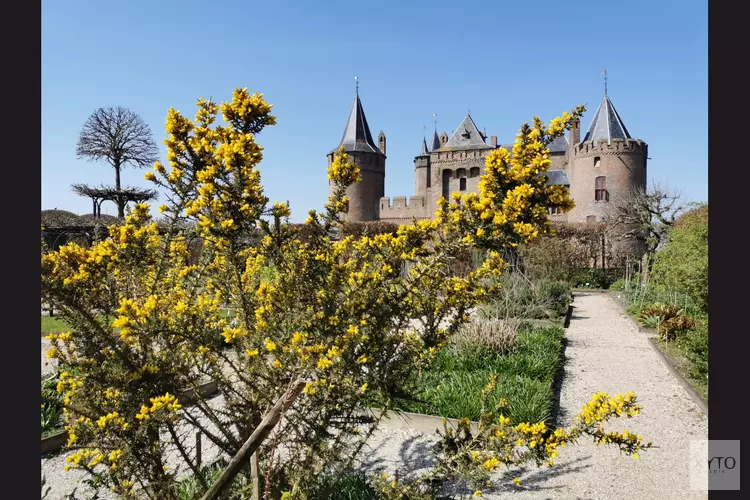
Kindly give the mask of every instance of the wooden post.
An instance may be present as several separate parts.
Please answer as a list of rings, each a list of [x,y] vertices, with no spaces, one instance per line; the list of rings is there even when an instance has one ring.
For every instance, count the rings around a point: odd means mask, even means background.
[[[202,458],[201,441],[201,432],[197,430],[196,435],[196,467],[199,471],[200,470]]]
[[[268,412],[255,430],[232,459],[216,481],[200,500],[215,500],[228,488],[235,477],[250,458],[257,450],[279,421],[282,413],[290,406],[302,391],[307,381],[303,380],[296,380],[286,392],[282,395]]]
[[[259,460],[258,456],[257,451],[251,456],[251,469],[252,491],[252,500],[260,500],[260,481]]]

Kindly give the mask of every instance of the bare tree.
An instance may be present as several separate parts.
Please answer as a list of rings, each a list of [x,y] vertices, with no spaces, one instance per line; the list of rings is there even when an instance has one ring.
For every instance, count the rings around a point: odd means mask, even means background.
[[[692,207],[694,203],[684,201],[680,192],[665,185],[653,183],[649,188],[642,187],[634,188],[629,195],[610,205],[607,210],[606,217],[613,235],[618,238],[636,240],[642,243],[645,247],[644,264],[644,279],[647,280],[655,252],[666,240],[669,232],[680,214]]]
[[[84,125],[79,137],[77,148],[77,158],[85,158],[91,161],[99,161],[104,160],[115,169],[115,187],[116,191],[121,191],[121,170],[128,164],[137,168],[142,168],[152,164],[157,160],[158,150],[149,127],[137,114],[123,107],[98,108],[88,119]],[[118,206],[118,217],[123,218],[127,198],[119,193],[116,202]]]

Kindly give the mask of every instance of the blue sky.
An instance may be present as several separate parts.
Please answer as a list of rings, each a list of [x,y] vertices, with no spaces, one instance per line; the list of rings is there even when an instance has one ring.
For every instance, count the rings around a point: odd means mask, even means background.
[[[197,97],[227,100],[236,86],[261,91],[273,105],[279,122],[257,137],[266,150],[260,168],[266,193],[272,200],[290,200],[295,221],[302,221],[310,208],[321,208],[327,195],[326,154],[338,145],[354,98],[354,75],[360,78],[360,96],[374,137],[382,129],[387,137],[386,196],[414,195],[414,156],[419,152],[424,129],[429,136],[433,131],[432,113],[437,113],[438,129],[451,134],[470,108],[474,121],[502,143],[511,143],[520,125],[537,115],[546,121],[581,103],[589,108],[581,123],[584,133],[603,94],[602,69],[609,72],[609,95],[631,134],[649,143],[649,178],[680,190],[691,201],[707,201],[707,113],[708,109],[707,2],[690,0],[631,1],[623,3],[582,0],[524,2],[388,1],[222,1],[162,0],[115,2],[42,0],[42,209],[59,208],[82,214],[91,212],[90,202],[69,191],[71,183],[114,183],[114,171],[105,164],[75,159],[77,135],[89,115],[100,106],[124,106],[139,114],[151,127],[164,159],[164,120],[169,106],[193,117]],[[123,184],[149,187],[140,169],[123,171]],[[112,203],[102,205],[102,213],[117,214]]]

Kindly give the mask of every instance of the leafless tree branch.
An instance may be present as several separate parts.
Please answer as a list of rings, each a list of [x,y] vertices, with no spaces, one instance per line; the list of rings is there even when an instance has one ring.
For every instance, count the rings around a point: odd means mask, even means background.
[[[80,133],[77,148],[77,157],[91,161],[107,161],[115,170],[115,190],[121,190],[121,184],[120,177],[122,168],[128,165],[138,168],[142,168],[152,164],[157,160],[158,150],[149,127],[137,114],[125,108],[119,107],[98,108],[87,120]],[[122,195],[117,195],[118,217],[124,217],[124,209],[126,201]]]

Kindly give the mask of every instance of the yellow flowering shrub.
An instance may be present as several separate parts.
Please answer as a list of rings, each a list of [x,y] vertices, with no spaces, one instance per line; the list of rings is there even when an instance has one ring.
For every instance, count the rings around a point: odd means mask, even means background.
[[[478,193],[440,204],[435,219],[401,227],[394,233],[335,238],[343,226],[340,214],[347,209],[346,188],[362,177],[343,149],[337,153],[328,173],[335,189],[322,212],[310,211],[304,229],[287,223],[292,211],[286,203],[271,203],[264,194],[258,167],[264,154],[256,135],[277,121],[263,96],[237,88],[230,101],[220,105],[200,98],[194,120],[170,108],[166,121],[167,164],[158,161],[146,178],[166,191],[168,202],[159,209],[165,219],[158,224],[151,219],[149,205],[137,204],[122,225],[109,227],[109,236],[85,248],[70,243],[42,256],[42,296],[73,328],[66,335],[51,335],[52,353],[67,370],[57,389],[63,394],[70,448],[77,449],[68,466],[86,470],[123,497],[175,498],[176,472],[164,466],[166,455],[176,455],[196,474],[197,465],[188,443],[196,428],[225,454],[234,455],[293,380],[306,380],[304,391],[284,417],[284,431],[258,450],[263,460],[275,445],[283,448],[295,461],[277,465],[272,480],[287,487],[290,495],[302,495],[321,471],[346,468],[376,426],[360,431],[366,420],[358,410],[366,404],[387,408],[411,373],[430,361],[444,341],[467,319],[469,310],[494,293],[504,266],[500,251],[547,231],[547,208],[571,208],[565,189],[544,186],[543,174],[549,164],[547,146],[582,110],[566,113],[546,130],[539,120],[522,128],[512,155],[501,149],[490,154]],[[215,380],[224,398],[221,408],[199,396],[188,412],[179,395],[208,379]],[[461,277],[451,274],[451,266],[474,246],[488,250],[484,263]],[[202,242],[199,256],[189,247],[196,235]],[[479,466],[489,469],[496,463],[487,456]]]
[[[550,429],[544,422],[511,424],[511,420],[502,414],[502,402],[494,411],[485,413],[473,429],[468,419],[460,420],[455,428],[443,421],[444,427],[435,453],[436,463],[431,469],[415,478],[399,482],[383,476],[374,476],[373,482],[384,500],[420,499],[429,500],[446,497],[456,488],[467,487],[474,491],[474,497],[481,497],[483,492],[493,487],[492,474],[501,469],[508,470],[533,463],[539,466],[553,466],[561,449],[586,437],[592,438],[596,445],[604,444],[618,447],[622,453],[638,459],[640,451],[651,447],[652,443],[643,441],[644,437],[626,430],[619,432],[605,430],[604,424],[612,419],[624,416],[628,418],[638,415],[641,408],[634,393],[612,396],[605,393],[595,393],[577,416],[574,424],[567,428]],[[519,487],[522,483],[521,478],[517,477],[512,480]],[[497,381],[491,380],[488,388]]]

